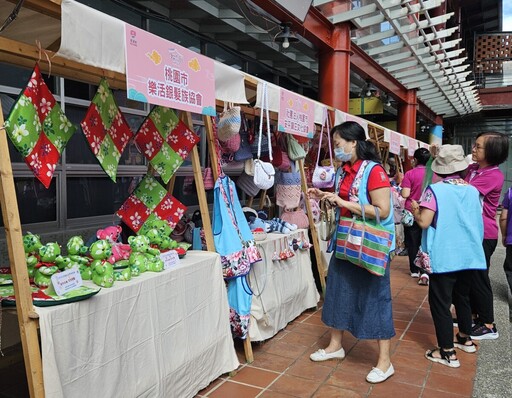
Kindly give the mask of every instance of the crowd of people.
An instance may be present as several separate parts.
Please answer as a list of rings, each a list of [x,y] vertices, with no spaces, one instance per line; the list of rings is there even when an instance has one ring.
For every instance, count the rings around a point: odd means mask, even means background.
[[[376,219],[382,229],[399,237],[403,226],[404,246],[408,256],[410,276],[418,279],[418,284],[428,286],[428,299],[438,345],[425,353],[425,359],[450,367],[460,367],[456,349],[471,353],[478,351],[473,340],[497,339],[499,335],[494,319],[493,294],[489,277],[490,260],[498,242],[498,228],[497,213],[505,177],[499,167],[508,157],[508,136],[497,132],[485,132],[478,135],[472,147],[471,160],[465,155],[461,145],[442,145],[433,153],[423,147],[414,152],[411,169],[401,178],[395,166],[395,174],[382,165],[378,151],[366,137],[364,129],[356,122],[346,122],[334,127],[331,132],[335,158],[341,164],[333,193],[314,188],[307,190],[310,197],[327,201],[336,208],[340,227],[342,218],[360,217]],[[395,249],[394,239],[387,259],[388,264],[383,275],[377,275],[341,256],[332,255],[327,274],[322,320],[331,329],[329,345],[311,354],[310,359],[315,362],[344,358],[343,340],[344,332],[350,332],[355,338],[376,340],[379,348],[377,362],[365,379],[371,383],[381,383],[395,373],[390,356],[390,339],[396,334],[393,323],[389,265]],[[512,202],[512,187],[504,195],[499,223],[507,253],[504,268],[509,285],[512,292],[512,212],[508,212]],[[336,249],[344,244],[340,234],[334,234],[330,247]],[[358,245],[370,245],[363,239],[359,239]],[[454,336],[454,321],[459,331]]]

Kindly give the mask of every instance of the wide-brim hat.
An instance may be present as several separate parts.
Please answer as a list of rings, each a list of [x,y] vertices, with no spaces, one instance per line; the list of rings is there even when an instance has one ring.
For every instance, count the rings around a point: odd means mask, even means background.
[[[468,167],[469,163],[465,156],[464,151],[461,145],[453,145],[447,144],[441,146],[437,156],[433,161],[431,167],[434,172],[438,174],[447,175],[455,173],[464,170]]]

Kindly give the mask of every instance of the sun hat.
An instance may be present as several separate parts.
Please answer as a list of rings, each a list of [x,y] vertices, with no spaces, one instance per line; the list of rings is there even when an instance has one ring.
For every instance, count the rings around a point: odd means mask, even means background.
[[[437,156],[433,161],[431,167],[436,174],[447,175],[455,173],[464,170],[468,167],[469,163],[465,156],[464,151],[461,145],[453,145],[447,144],[441,146]]]

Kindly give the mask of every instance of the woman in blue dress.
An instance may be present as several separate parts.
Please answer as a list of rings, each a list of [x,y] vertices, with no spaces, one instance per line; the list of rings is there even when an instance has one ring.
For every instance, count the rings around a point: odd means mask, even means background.
[[[331,328],[330,344],[325,348],[319,350],[309,356],[312,361],[323,361],[335,358],[344,358],[345,354],[342,344],[344,331],[348,331],[357,339],[373,339],[378,341],[379,354],[376,366],[368,373],[366,380],[371,383],[378,383],[386,380],[395,372],[390,360],[390,340],[395,334],[392,315],[389,263],[383,276],[377,276],[347,261],[338,259],[333,255],[330,261],[326,285],[325,299],[322,311],[322,321]],[[390,181],[380,162],[380,158],[373,143],[367,141],[364,129],[357,122],[346,122],[332,128],[331,133],[336,159],[342,162],[341,177],[334,193],[324,192],[316,188],[311,188],[307,191],[310,197],[327,200],[339,208],[341,217],[361,216],[361,204],[364,208],[366,218],[376,218],[376,207],[380,213],[381,223],[389,232],[394,233],[394,223],[391,202]],[[394,250],[394,240],[390,250]]]

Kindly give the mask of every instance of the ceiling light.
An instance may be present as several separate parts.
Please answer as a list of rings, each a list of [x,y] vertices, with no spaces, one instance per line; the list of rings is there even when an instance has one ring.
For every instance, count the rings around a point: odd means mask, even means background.
[[[296,42],[299,40],[298,39],[293,31],[291,31],[291,23],[287,22],[280,24],[280,27],[281,31],[277,33],[273,40],[276,42],[280,42],[282,43],[282,47],[286,49],[289,48],[291,42]]]

